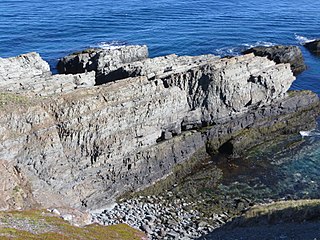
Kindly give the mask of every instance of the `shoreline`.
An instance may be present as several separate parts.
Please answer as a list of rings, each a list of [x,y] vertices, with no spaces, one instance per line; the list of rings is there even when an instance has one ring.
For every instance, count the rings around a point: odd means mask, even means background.
[[[3,205],[9,208],[27,208],[27,204],[53,208],[52,204],[84,210],[101,208],[105,204],[132,192],[151,186],[143,191],[161,193],[161,188],[177,187],[194,174],[204,180],[202,188],[215,187],[221,177],[221,170],[212,171],[209,179],[200,173],[205,159],[211,159],[220,154],[231,160],[245,155],[247,151],[258,145],[317,126],[315,118],[319,115],[319,97],[310,91],[288,91],[295,78],[289,64],[285,62],[275,62],[263,56],[256,56],[252,53],[236,57],[220,58],[212,55],[184,56],[170,55],[149,59],[147,46],[126,46],[121,48],[109,50],[89,49],[72,54],[61,59],[58,67],[60,74],[52,75],[48,65],[36,52],[7,59],[0,59],[0,111],[2,123],[0,153],[7,167],[3,171],[10,176],[12,189],[8,189],[5,194],[12,198],[12,203],[4,201]],[[156,211],[152,206],[142,206],[137,199],[136,203],[141,214],[134,226],[150,234],[172,237],[185,236],[195,238],[213,231],[215,224],[222,225],[228,218],[253,204],[252,200],[235,198],[213,204],[215,200],[208,195],[203,202],[187,203],[183,193],[175,208],[168,203],[169,208],[157,206],[162,215],[168,215],[158,227],[153,231],[150,225],[156,222],[155,218],[144,213],[146,207]],[[169,226],[173,226],[179,214],[183,217],[178,229],[167,230],[163,223],[171,222]],[[215,207],[228,208],[235,204],[235,213],[222,211],[216,217]],[[296,48],[274,48],[285,56],[287,50],[296,52]],[[185,184],[188,194],[193,194],[191,177],[191,186]],[[157,197],[146,197],[147,201],[159,201]],[[188,209],[188,204],[194,205],[195,209]],[[170,217],[177,207],[178,213]],[[177,193],[169,193],[171,198]],[[193,218],[184,222],[185,218]]]

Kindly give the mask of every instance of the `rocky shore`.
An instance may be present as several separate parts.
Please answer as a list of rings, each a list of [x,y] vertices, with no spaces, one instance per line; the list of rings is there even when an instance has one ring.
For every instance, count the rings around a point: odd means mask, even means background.
[[[214,212],[211,217],[205,218],[201,212],[192,209],[197,203],[192,203],[184,199],[177,199],[174,201],[170,201],[165,196],[141,196],[138,198],[129,199],[117,204],[113,205],[111,209],[107,209],[99,213],[93,213],[93,221],[107,226],[121,223],[125,223],[146,233],[150,239],[196,239],[211,232],[215,229],[223,225],[230,217],[226,212],[218,214]],[[173,193],[168,191],[167,195],[170,197]]]
[[[171,55],[148,59],[147,46],[125,46],[113,49],[89,49],[66,56],[59,61],[57,68],[60,74],[52,75],[48,65],[36,52],[0,60],[0,147],[1,171],[8,177],[0,183],[5,186],[0,204],[2,210],[40,207],[51,208],[57,206],[66,206],[84,210],[100,209],[122,197],[144,189],[163,179],[169,186],[179,182],[201,163],[217,154],[223,154],[231,158],[238,157],[252,147],[280,136],[310,129],[316,125],[315,117],[319,115],[319,97],[310,91],[288,91],[295,78],[290,64],[271,60],[267,57],[251,53],[236,57],[220,58],[212,55],[192,56]],[[197,204],[184,198],[167,201],[165,197],[151,195],[147,197],[127,199],[117,205],[110,211],[102,211],[94,215],[94,221],[104,224],[127,223],[146,232],[152,239],[196,238],[213,230],[225,222],[230,217],[228,212],[215,212],[208,216],[188,205]],[[281,47],[289,55],[298,52],[295,48]],[[300,59],[295,67],[303,69]],[[10,178],[10,184],[5,183]]]

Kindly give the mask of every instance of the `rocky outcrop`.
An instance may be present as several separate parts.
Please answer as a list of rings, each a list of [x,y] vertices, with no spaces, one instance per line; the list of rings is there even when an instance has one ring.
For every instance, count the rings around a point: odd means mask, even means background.
[[[74,53],[59,60],[57,65],[57,69],[59,73],[66,74],[70,74],[83,73],[89,71],[95,71],[98,79],[100,75],[105,75],[119,68],[123,64],[125,64],[146,59],[148,56],[148,49],[145,45],[143,46],[129,46],[117,47],[110,49],[87,49],[81,52]]]
[[[95,73],[93,72],[81,74],[57,75],[52,75],[48,63],[43,60],[38,53],[29,53],[15,57],[4,59],[0,59],[0,91],[5,91],[7,92],[28,94],[43,96],[49,96],[49,95],[72,91],[77,88],[93,86],[95,83]]]
[[[213,56],[184,57],[170,56],[133,62],[129,64],[122,62],[120,69],[133,77],[106,83],[100,86],[76,89],[44,98],[25,89],[19,90],[19,98],[11,97],[16,95],[7,91],[0,107],[0,159],[5,159],[13,165],[23,170],[32,185],[34,196],[38,202],[45,206],[54,201],[75,207],[95,209],[103,206],[122,194],[146,186],[171,173],[174,166],[187,160],[198,156],[199,152],[209,154],[219,151],[224,152],[223,146],[233,146],[230,154],[238,154],[240,130],[249,129],[254,125],[261,128],[272,120],[268,128],[279,120],[287,122],[293,114],[311,111],[318,102],[317,96],[310,93],[286,94],[294,78],[288,64],[276,64],[265,57],[259,57],[249,54],[228,59],[218,59]],[[66,81],[79,75],[53,75],[58,81]],[[101,68],[99,75],[108,77],[110,73]],[[254,135],[248,146],[263,140],[261,136],[254,142]],[[120,65],[103,62],[102,67]],[[283,126],[277,126],[280,132],[289,131]],[[41,77],[39,81],[47,81],[46,77]]]
[[[317,55],[320,55],[320,40],[316,40],[314,41],[305,43],[304,46],[311,52]]]
[[[21,55],[16,57],[8,58],[0,58],[0,84],[7,83],[15,83],[24,79],[28,80],[29,79],[39,77],[43,77],[51,75],[50,68],[48,63],[42,60],[39,54],[34,52],[29,53]]]
[[[6,161],[2,160],[0,162],[0,176],[1,174],[0,183],[0,211],[9,210],[18,210],[39,207],[39,204],[35,200],[32,193],[31,186],[26,177],[22,174],[21,170],[17,167],[12,165]]]
[[[174,54],[166,56],[153,58],[149,58],[141,61],[132,62],[130,63],[119,65],[118,68],[112,71],[105,71],[101,74],[97,76],[97,80],[96,81],[98,85],[113,81],[130,77],[146,76],[150,80],[158,79],[162,79],[175,73],[181,73],[186,72],[194,67],[198,67],[205,64],[220,59],[217,57],[212,55],[192,56],[178,56]]]
[[[285,46],[279,45],[277,46],[266,47],[264,46],[254,47],[243,52],[244,54],[253,53],[257,56],[265,56],[274,61],[278,64],[281,63],[290,63],[292,72],[293,72],[295,76],[302,72],[307,68],[304,62],[303,56],[301,50],[298,46]]]

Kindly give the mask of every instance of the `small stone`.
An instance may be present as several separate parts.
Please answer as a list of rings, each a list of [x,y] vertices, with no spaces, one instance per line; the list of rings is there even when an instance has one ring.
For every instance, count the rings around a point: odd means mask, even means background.
[[[140,229],[148,234],[152,234],[152,231],[148,225],[144,224],[140,227]]]
[[[65,220],[66,221],[72,221],[73,217],[71,214],[63,214],[65,215],[61,215],[61,218]]]

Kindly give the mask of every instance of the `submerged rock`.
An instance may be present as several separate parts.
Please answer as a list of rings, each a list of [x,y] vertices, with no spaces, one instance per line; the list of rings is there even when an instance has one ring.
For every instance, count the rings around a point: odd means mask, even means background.
[[[320,55],[320,40],[316,40],[314,41],[305,43],[304,46],[311,52],[317,55]]]
[[[263,56],[267,57],[271,60],[275,61],[277,64],[282,63],[290,63],[292,72],[293,72],[295,76],[302,72],[307,68],[304,62],[304,59],[301,50],[298,46],[285,46],[279,45],[277,46],[266,47],[264,46],[254,47],[243,52],[244,54],[253,53],[257,56]]]

